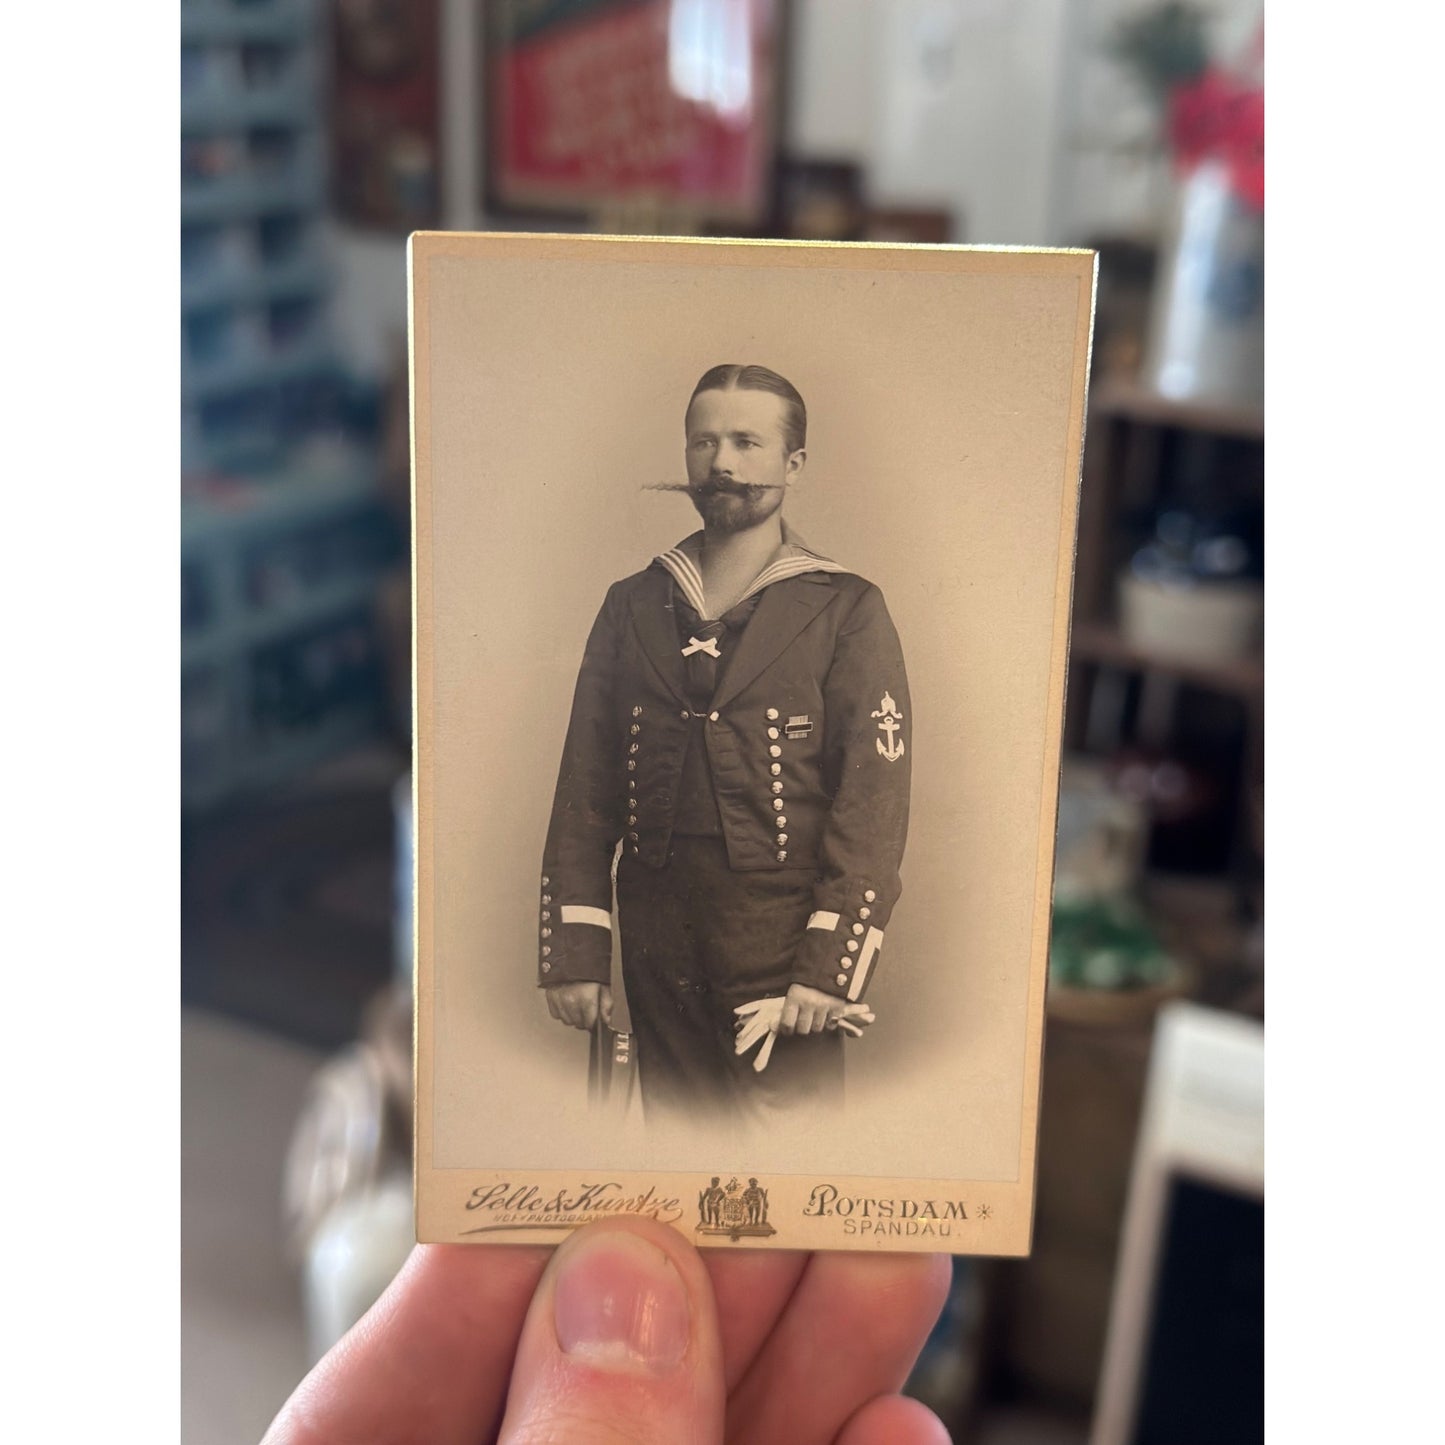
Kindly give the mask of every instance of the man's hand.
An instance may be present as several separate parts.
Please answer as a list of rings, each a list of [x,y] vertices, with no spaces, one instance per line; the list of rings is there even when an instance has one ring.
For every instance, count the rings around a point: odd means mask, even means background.
[[[720,1445],[725,1438],[757,1445],[946,1445],[948,1434],[928,1409],[898,1393],[946,1298],[950,1263],[941,1255],[710,1250],[701,1256],[682,1235],[649,1219],[617,1218],[579,1228],[554,1252],[520,1245],[420,1245],[385,1295],[311,1373],[273,1424],[262,1445],[317,1445],[344,1441],[425,1442],[436,1445],[563,1440],[581,1445],[628,1441],[641,1445]]]
[[[825,1032],[831,1023],[835,1025],[846,1006],[846,1001],[803,984],[795,983],[788,988],[777,1030],[782,1035],[800,1035]]]
[[[552,1017],[570,1026],[586,1031],[591,1031],[599,1018],[610,1028],[613,1008],[610,986],[592,982],[579,982],[555,985],[545,989],[549,1011]]]

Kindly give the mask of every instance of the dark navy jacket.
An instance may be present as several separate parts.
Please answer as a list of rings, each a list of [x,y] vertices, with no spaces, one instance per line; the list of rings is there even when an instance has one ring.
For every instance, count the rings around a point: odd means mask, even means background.
[[[714,783],[729,861],[734,870],[797,870],[814,895],[814,911],[798,946],[793,980],[856,1002],[876,966],[885,927],[898,897],[910,797],[912,715],[901,647],[879,588],[850,572],[810,572],[768,585],[734,650],[722,659],[711,710],[695,715],[688,700],[669,573],[657,564],[611,587],[586,644],[562,758],[541,873],[539,984],[610,980],[613,863],[619,845],[646,867],[667,863],[688,734],[701,732]]]

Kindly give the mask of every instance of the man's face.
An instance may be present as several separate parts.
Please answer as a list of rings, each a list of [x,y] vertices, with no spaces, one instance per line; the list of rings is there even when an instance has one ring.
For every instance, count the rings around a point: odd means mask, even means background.
[[[787,484],[800,472],[806,456],[803,450],[788,453],[784,436],[785,401],[771,392],[736,389],[704,391],[692,400],[685,419],[688,482],[692,502],[708,527],[726,533],[743,532],[764,522],[781,508]]]

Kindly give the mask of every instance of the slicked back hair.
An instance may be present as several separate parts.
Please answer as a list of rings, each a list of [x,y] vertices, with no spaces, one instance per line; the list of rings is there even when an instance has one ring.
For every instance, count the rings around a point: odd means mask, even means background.
[[[799,392],[788,380],[770,369],[757,365],[723,364],[710,369],[699,380],[689,400],[689,408],[698,395],[706,391],[743,389],[768,392],[778,396],[784,401],[783,425],[785,450],[788,456],[806,446],[807,417],[805,404]]]

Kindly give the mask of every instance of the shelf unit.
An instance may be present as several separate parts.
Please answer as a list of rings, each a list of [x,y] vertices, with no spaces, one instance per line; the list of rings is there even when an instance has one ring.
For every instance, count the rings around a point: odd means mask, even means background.
[[[184,0],[181,6],[182,654],[182,798],[187,809],[211,807],[286,779],[378,729],[384,714],[373,612],[377,578],[400,542],[378,496],[373,460],[355,434],[358,390],[339,363],[329,324],[324,222],[328,202],[322,128],[320,6],[316,0]]]
[[[1169,432],[1214,438],[1240,447],[1263,450],[1264,422],[1262,410],[1172,401],[1128,379],[1104,377],[1095,384],[1089,400],[1088,432],[1080,510],[1078,559],[1075,590],[1075,625],[1113,618],[1113,580],[1124,559],[1128,542],[1119,524],[1123,510],[1157,494],[1163,440]]]
[[[1239,508],[1263,507],[1264,419],[1261,409],[1172,401],[1127,379],[1103,377],[1093,387],[1081,498],[1066,742],[1073,752],[1100,752],[1100,733],[1128,745],[1143,731],[1157,739],[1207,711],[1222,750],[1235,756],[1227,857],[1220,858],[1220,869],[1242,877],[1257,875],[1262,812],[1264,666],[1262,655],[1208,661],[1133,644],[1118,624],[1114,593],[1117,578],[1144,537],[1137,522],[1160,504],[1166,473],[1177,469],[1182,447],[1213,449],[1202,489]]]
[[[182,796],[187,808],[204,807],[277,782],[376,731],[383,710],[373,612],[377,573],[396,553],[397,541],[371,478],[354,465],[289,475],[281,486],[272,481],[226,482],[184,500],[182,511]]]
[[[1263,409],[1197,401],[1174,400],[1147,389],[1131,378],[1104,377],[1094,387],[1090,401],[1090,418],[1117,418],[1136,423],[1144,423],[1258,442],[1264,439]]]
[[[1091,389],[1084,465],[1065,739],[1070,754],[1113,759],[1119,780],[1150,769],[1149,733],[1164,741],[1152,757],[1178,757],[1179,738],[1194,728],[1218,740],[1220,799],[1229,806],[1218,830],[1219,866],[1190,872],[1155,861],[1139,888],[1139,901],[1165,948],[1182,965],[1175,977],[1148,989],[1049,990],[1033,1252],[1027,1261],[1001,1262],[989,1278],[993,1376],[1011,1390],[1089,1415],[1107,1336],[1116,1255],[1158,1007],[1176,993],[1231,1011],[1262,1011],[1262,985],[1254,926],[1259,910],[1264,670],[1260,656],[1202,660],[1133,644],[1118,623],[1115,581],[1147,534],[1145,523],[1187,473],[1196,492],[1251,511],[1263,501],[1263,418],[1258,410],[1174,402],[1127,380],[1104,376]]]
[[[185,0],[181,7],[182,465],[189,476],[229,468],[242,453],[252,468],[281,464],[297,437],[283,389],[301,378],[322,378],[337,367],[326,324],[327,287],[321,237],[326,195],[322,148],[317,10],[313,0]]]
[[[1264,672],[1262,657],[1252,657],[1208,662],[1158,651],[1142,649],[1130,643],[1114,623],[1100,621],[1075,621],[1070,649],[1078,661],[1140,673],[1152,671],[1198,687],[1233,696],[1252,703],[1263,694]]]

